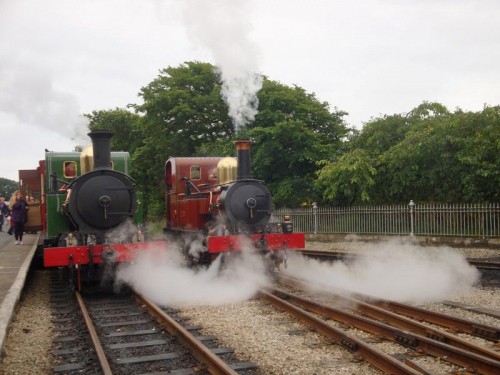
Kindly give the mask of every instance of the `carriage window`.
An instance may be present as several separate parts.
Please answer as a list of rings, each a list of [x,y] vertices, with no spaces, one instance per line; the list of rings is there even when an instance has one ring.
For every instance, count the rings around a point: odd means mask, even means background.
[[[74,178],[76,175],[77,167],[77,163],[74,161],[66,161],[63,163],[64,171],[64,177],[67,178]]]
[[[201,167],[199,166],[190,166],[190,179],[193,180],[197,180],[201,179]]]

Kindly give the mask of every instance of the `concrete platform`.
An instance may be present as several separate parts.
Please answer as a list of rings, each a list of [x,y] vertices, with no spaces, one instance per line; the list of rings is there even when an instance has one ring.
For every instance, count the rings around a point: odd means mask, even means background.
[[[24,245],[14,245],[14,236],[9,235],[3,231],[0,234],[0,303],[0,351],[3,351],[3,347],[9,325],[13,317],[16,305],[21,295],[36,248],[39,234],[24,234],[23,239]]]

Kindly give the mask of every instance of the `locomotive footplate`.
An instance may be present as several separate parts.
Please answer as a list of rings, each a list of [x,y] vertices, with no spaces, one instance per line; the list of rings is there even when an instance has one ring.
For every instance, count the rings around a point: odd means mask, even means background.
[[[286,234],[280,233],[271,233],[267,234],[236,235],[220,236],[208,236],[207,241],[208,253],[217,253],[231,251],[239,251],[251,241],[256,249],[263,250],[261,246],[265,246],[267,251],[277,251],[287,249],[303,249],[305,246],[305,238],[304,233],[290,233]]]
[[[105,245],[92,245],[92,250],[89,252],[89,246],[85,245],[84,246],[60,247],[44,248],[44,267],[53,267],[75,265],[82,265],[99,264],[108,259],[109,246]],[[114,258],[115,262],[129,262],[134,259],[142,252],[157,249],[163,249],[167,246],[165,241],[157,241],[155,242],[144,242],[120,244],[113,244]]]

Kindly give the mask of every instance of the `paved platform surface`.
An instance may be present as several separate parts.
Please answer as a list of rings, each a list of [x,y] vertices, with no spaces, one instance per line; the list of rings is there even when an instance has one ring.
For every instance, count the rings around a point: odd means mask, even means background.
[[[36,244],[38,240],[38,234],[25,234],[23,238],[23,245],[14,245],[14,236],[8,235],[4,230],[0,234],[0,330],[0,351],[3,351],[3,347],[8,328],[14,314],[16,305],[19,299],[26,280],[30,265],[36,249]]]

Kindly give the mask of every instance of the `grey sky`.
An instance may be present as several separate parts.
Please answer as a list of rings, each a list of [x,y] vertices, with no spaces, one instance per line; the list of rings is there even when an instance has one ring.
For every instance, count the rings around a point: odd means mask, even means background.
[[[78,141],[70,139],[85,133],[81,114],[95,110],[122,107],[139,101],[137,94],[140,88],[153,80],[162,68],[193,60],[220,63],[223,58],[248,53],[256,69],[270,78],[289,85],[297,84],[332,106],[350,113],[345,119],[351,125],[361,129],[363,123],[378,115],[408,112],[423,101],[438,101],[450,109],[481,110],[483,105],[500,105],[500,4],[498,0],[346,1],[324,0],[303,1],[283,0],[164,0],[0,0],[0,127],[5,145],[0,160],[0,177],[17,180],[17,170],[35,168],[45,148],[57,151],[71,150]],[[219,17],[220,22],[199,25],[206,17]],[[235,46],[244,46],[235,52]]]

